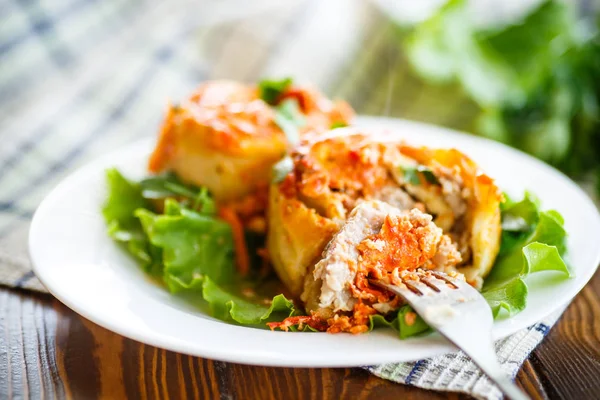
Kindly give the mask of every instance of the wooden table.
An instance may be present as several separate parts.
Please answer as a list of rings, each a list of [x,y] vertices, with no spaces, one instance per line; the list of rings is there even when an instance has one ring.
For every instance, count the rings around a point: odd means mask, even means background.
[[[140,398],[303,399],[351,399],[382,398],[397,399],[462,398],[466,396],[428,391],[396,384],[374,377],[360,369],[306,369],[253,367],[208,360],[175,353],[142,344],[110,332],[80,317],[50,296],[0,288],[0,399],[22,397],[38,398],[69,397],[77,399],[100,398]],[[533,398],[600,399],[600,274],[596,274],[592,281],[574,301],[543,343],[535,350],[518,374],[518,382]]]

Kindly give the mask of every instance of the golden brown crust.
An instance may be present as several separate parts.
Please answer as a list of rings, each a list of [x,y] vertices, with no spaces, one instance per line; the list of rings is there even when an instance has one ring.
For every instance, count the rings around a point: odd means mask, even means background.
[[[292,154],[295,176],[295,194],[308,206],[315,209],[319,214],[335,220],[344,220],[348,212],[353,209],[359,199],[377,198],[380,193],[384,188],[395,184],[384,162],[385,157],[390,149],[383,144],[371,141],[360,135],[339,136],[331,139],[319,140],[311,144],[308,151],[302,145]]]
[[[213,81],[202,84],[191,97],[177,106],[170,107],[164,121],[157,146],[150,159],[149,170],[155,173],[171,169],[184,181],[208,188],[218,201],[236,200],[255,191],[260,186],[267,187],[270,177],[272,165],[286,153],[288,146],[286,136],[276,123],[274,108],[260,99],[257,87],[230,81]],[[333,122],[349,123],[354,113],[345,103],[334,103],[312,88],[294,87],[286,93],[302,100],[303,111],[307,122],[306,126],[300,129],[301,134],[308,132],[322,132],[329,129]]]
[[[491,178],[481,172],[474,161],[456,149],[434,149],[413,147],[404,145],[401,149],[402,153],[433,169],[439,166],[450,169],[458,174],[469,194],[467,198],[466,229],[469,233],[468,242],[472,259],[469,264],[460,270],[465,276],[468,282],[474,286],[480,288],[484,278],[488,275],[493,265],[499,250],[501,234],[501,222],[500,203],[502,199],[502,194]]]
[[[299,296],[303,288],[304,277],[306,276],[308,267],[319,257],[326,244],[339,228],[338,224],[320,215],[295,198],[289,198],[278,190],[276,184],[270,189],[268,214],[269,226],[267,237],[267,246],[275,271],[294,296]]]

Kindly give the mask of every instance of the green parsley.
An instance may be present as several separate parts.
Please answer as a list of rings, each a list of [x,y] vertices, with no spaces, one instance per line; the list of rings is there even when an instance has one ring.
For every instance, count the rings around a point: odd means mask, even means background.
[[[258,86],[259,90],[259,95],[262,100],[271,105],[276,105],[278,100],[281,96],[289,87],[292,83],[292,78],[285,78],[280,80],[276,80],[266,79],[261,81]]]
[[[285,134],[289,143],[293,145],[297,143],[300,138],[298,129],[306,125],[306,120],[301,111],[297,100],[293,98],[283,100],[275,109],[276,111],[275,120],[276,124],[280,127]]]
[[[401,167],[404,174],[404,178],[407,183],[414,185],[418,185],[422,184],[421,175],[428,183],[436,185],[440,183],[436,176],[434,174],[431,169],[421,165],[415,167]]]
[[[330,129],[333,130],[333,129],[346,127],[349,125],[342,121],[336,121],[331,124]]]

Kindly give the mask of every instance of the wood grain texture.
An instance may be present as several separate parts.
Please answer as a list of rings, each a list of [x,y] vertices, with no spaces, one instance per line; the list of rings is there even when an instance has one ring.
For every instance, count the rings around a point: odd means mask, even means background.
[[[569,307],[558,324],[550,332],[548,336],[530,358],[535,368],[540,371],[540,378],[550,398],[595,399],[600,398],[600,276],[598,272],[592,280]]]
[[[458,399],[466,396],[428,391],[392,383],[375,377],[360,369],[324,369],[255,367],[221,362],[192,357],[148,346],[110,332],[80,317],[49,296],[39,295],[0,288],[0,399],[13,398],[138,399],[316,399]],[[600,275],[597,274],[569,308],[559,323],[521,369],[517,381],[534,399],[600,399],[600,303]]]

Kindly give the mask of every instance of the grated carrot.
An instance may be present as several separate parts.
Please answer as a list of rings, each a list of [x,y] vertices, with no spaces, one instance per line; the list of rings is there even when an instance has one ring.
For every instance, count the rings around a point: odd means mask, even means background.
[[[250,267],[249,254],[245,238],[243,225],[240,219],[233,209],[221,206],[223,207],[219,207],[219,216],[231,226],[235,249],[236,265],[239,273],[243,276],[248,274]]]
[[[303,329],[304,325],[307,325],[314,329],[318,331],[325,331],[327,328],[327,322],[313,315],[314,316],[299,316],[289,317],[280,322],[270,322],[266,325],[272,330],[279,329],[284,331],[288,331],[291,326],[297,326],[299,330]]]

